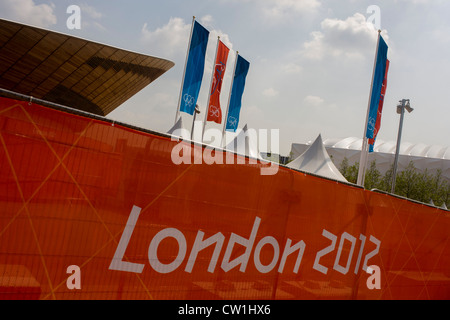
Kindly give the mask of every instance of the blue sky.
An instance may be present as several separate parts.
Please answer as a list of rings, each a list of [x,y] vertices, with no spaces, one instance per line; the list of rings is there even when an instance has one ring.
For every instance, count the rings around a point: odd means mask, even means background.
[[[227,103],[236,49],[251,64],[243,99],[240,127],[247,123],[253,129],[280,129],[280,153],[287,155],[293,142],[303,143],[315,139],[320,132],[324,139],[331,138],[362,137],[369,95],[377,33],[367,22],[373,14],[366,11],[370,5],[379,6],[382,34],[389,46],[388,57],[391,62],[379,140],[396,141],[399,118],[395,111],[397,103],[402,98],[410,99],[414,112],[405,116],[402,141],[432,145],[450,146],[450,82],[450,0],[391,0],[387,1],[345,0],[193,0],[189,1],[99,0],[85,1],[67,0],[0,0],[0,17],[34,25],[134,51],[165,58],[175,62],[175,67],[113,112],[108,117],[156,131],[165,132],[173,125],[183,72],[190,29],[193,15],[210,31],[205,73],[198,103],[203,111],[206,105],[217,35],[231,48],[221,99],[223,109]],[[78,5],[81,9],[81,30],[69,30],[65,24],[69,16],[65,11],[69,5]],[[222,128],[213,123],[207,127]]]

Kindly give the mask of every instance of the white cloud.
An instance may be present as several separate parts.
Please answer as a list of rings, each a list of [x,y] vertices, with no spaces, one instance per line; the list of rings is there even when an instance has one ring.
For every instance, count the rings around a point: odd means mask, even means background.
[[[279,93],[278,91],[271,87],[272,88],[268,88],[264,90],[262,94],[267,97],[276,97]]]
[[[141,30],[141,43],[152,52],[152,55],[159,56],[169,59],[175,62],[177,70],[184,68],[190,33],[192,25],[192,21],[186,22],[182,18],[176,17],[171,17],[166,25],[151,30],[146,22]],[[235,52],[233,52],[233,46],[229,36],[220,30],[214,28],[214,19],[210,14],[196,19],[209,31],[209,39],[206,53],[204,69],[203,84],[199,93],[199,105],[202,112],[205,107],[205,101],[207,101],[208,91],[212,74],[217,45],[218,35],[220,39],[230,50],[227,65],[222,87],[226,89],[230,87],[235,57]],[[228,97],[226,94],[221,94],[221,102],[224,106]]]
[[[320,3],[316,0],[304,0],[300,1],[296,0],[268,0],[264,1],[258,0],[258,5],[262,5],[264,13],[269,17],[277,20],[287,16],[314,12],[320,7]]]
[[[141,30],[141,40],[146,46],[150,46],[153,52],[159,49],[158,55],[174,59],[180,55],[184,58],[186,53],[188,44],[191,27],[192,26],[191,22],[187,23],[181,18],[177,17],[172,17],[167,24],[154,30],[149,30],[147,22],[144,24]],[[207,15],[197,20],[210,31],[209,39],[209,43],[214,45],[208,45],[209,50],[207,56],[216,54],[210,50],[217,44],[216,40],[219,35],[221,40],[231,51],[232,45],[229,36],[220,30],[214,29],[213,24],[214,20],[212,16]]]
[[[224,33],[220,30],[213,29],[212,25],[209,29],[210,31],[209,41],[206,54],[205,70],[206,78],[204,78],[209,80],[212,74],[217,45],[218,36],[220,37],[220,41],[224,44],[230,49],[228,57],[226,70],[225,75],[223,81],[228,84],[231,80],[233,68],[235,61],[235,53],[231,50],[233,50],[233,45],[228,35]]]
[[[303,70],[302,66],[299,65],[295,63],[288,63],[286,64],[281,66],[281,70],[286,74],[298,74]]]
[[[290,22],[294,18],[308,14],[316,13],[321,6],[320,0],[234,0],[235,3],[241,6],[243,3],[247,3],[251,5],[254,12],[264,18],[264,22],[275,22],[277,23],[289,20]],[[222,2],[228,3],[232,0],[222,0]]]
[[[439,4],[445,2],[442,0],[395,0],[395,2],[400,2],[416,4]]]
[[[440,27],[432,31],[431,36],[432,34],[432,39],[436,41],[438,43],[450,43],[450,26],[438,26]]]
[[[304,43],[302,54],[304,57],[315,60],[321,60],[327,56],[335,57],[362,58],[369,52],[373,52],[374,46],[373,44],[377,37],[377,32],[367,26],[365,16],[356,12],[353,16],[349,17],[345,20],[333,19],[326,19],[321,22],[321,31],[315,31],[311,33],[312,40],[308,42]],[[387,42],[388,38],[386,32],[383,32],[383,37]]]
[[[200,18],[200,22],[203,26],[208,27],[212,25],[214,21],[213,17],[211,15],[207,15],[205,16]]]
[[[174,59],[174,57],[186,52],[188,43],[191,26],[191,23],[185,23],[183,19],[179,18],[170,18],[169,22],[165,25],[153,31],[148,29],[148,23],[144,24],[141,31],[141,40],[145,45],[150,47],[152,51],[157,55]]]
[[[81,14],[82,28],[89,28],[92,26],[100,30],[104,31],[107,29],[97,20],[100,20],[103,16],[103,14],[97,10],[97,9],[92,6],[85,4],[80,4]]]
[[[92,18],[94,19],[98,19],[102,18],[103,14],[99,12],[93,7],[86,4],[81,4],[80,7],[82,11],[82,13],[86,13],[88,15]]]
[[[0,11],[3,17],[8,19],[17,21],[33,25],[40,27],[48,27],[57,23],[57,19],[54,13],[54,4],[35,4],[33,0],[2,0],[0,3]]]
[[[315,31],[311,33],[312,40],[304,44],[304,48],[303,55],[308,58],[312,59],[321,60],[324,56],[327,51],[326,45],[324,42],[324,34],[319,31]]]
[[[304,99],[304,101],[305,103],[312,106],[317,106],[321,105],[324,101],[323,99],[317,96],[309,95]]]

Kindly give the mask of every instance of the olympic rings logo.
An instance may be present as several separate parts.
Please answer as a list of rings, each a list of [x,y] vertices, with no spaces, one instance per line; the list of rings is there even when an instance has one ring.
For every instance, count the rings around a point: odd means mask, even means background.
[[[368,129],[371,131],[373,131],[375,127],[376,119],[374,118],[370,118],[368,122]]]
[[[210,105],[209,111],[209,115],[212,117],[214,117],[218,118],[220,115],[220,109],[217,107],[213,105]]]
[[[195,98],[190,95],[186,93],[183,97],[183,101],[184,101],[186,106],[189,107],[190,107],[194,104]]]
[[[228,119],[228,124],[233,127],[236,127],[237,125],[237,119],[234,117],[230,116]]]

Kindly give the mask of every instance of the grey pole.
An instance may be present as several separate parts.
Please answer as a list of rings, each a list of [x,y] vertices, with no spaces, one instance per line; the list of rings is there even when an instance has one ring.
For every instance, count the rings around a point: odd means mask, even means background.
[[[401,106],[400,103],[397,107],[397,113],[400,113],[400,121],[399,125],[397,141],[395,157],[393,171],[393,177],[391,189],[391,193],[394,193],[395,189],[396,178],[397,172],[398,163],[400,146],[402,131],[404,116],[405,111],[405,107],[407,108],[408,112],[412,112],[413,110],[414,109],[409,106],[409,99],[402,99],[401,102]],[[408,103],[407,107],[406,103]]]
[[[194,111],[193,115],[193,119],[191,133],[191,141],[193,140],[194,128],[196,119],[196,115],[200,113],[200,110],[198,105],[196,105]]]

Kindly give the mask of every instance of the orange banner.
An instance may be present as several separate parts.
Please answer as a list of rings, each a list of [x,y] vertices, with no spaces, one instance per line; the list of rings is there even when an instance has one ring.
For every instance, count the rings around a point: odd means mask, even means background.
[[[99,119],[94,119],[0,97],[0,299],[333,299],[450,299],[450,254],[448,241],[450,227],[448,211],[384,194],[364,190],[356,186],[329,180],[282,167],[274,175],[261,175],[260,169],[269,164],[259,163],[210,164],[206,163],[174,164],[170,153],[178,143],[163,135],[141,131]],[[203,152],[203,158],[211,152],[199,145],[192,145],[193,152]],[[223,154],[222,150],[215,150],[215,156]]]
[[[227,61],[229,52],[229,48],[224,45],[222,41],[218,40],[218,44],[216,58],[211,89],[210,96],[208,104],[208,110],[207,121],[213,121],[219,124],[222,122],[222,114],[220,102],[220,96],[223,80],[224,75],[226,70]]]

